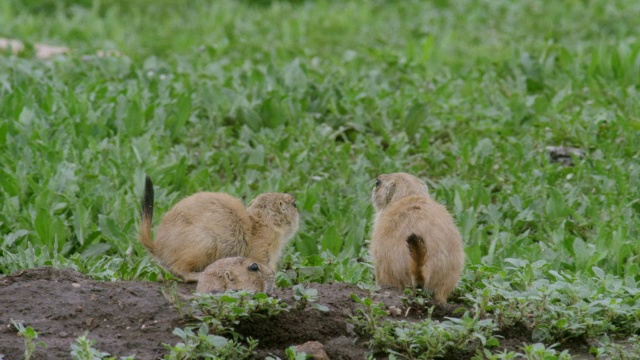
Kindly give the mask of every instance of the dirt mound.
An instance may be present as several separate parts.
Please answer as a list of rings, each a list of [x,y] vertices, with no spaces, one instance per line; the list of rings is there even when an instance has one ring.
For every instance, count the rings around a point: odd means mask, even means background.
[[[102,282],[94,281],[75,271],[50,268],[39,268],[19,272],[0,279],[0,353],[8,359],[22,358],[24,349],[23,340],[18,337],[11,319],[32,327],[39,333],[39,339],[47,343],[47,349],[37,349],[35,359],[56,359],[69,358],[71,342],[88,330],[91,338],[97,340],[96,348],[119,356],[134,355],[140,359],[151,359],[160,357],[166,352],[161,343],[175,344],[179,339],[172,334],[173,328],[185,326],[183,319],[160,292],[161,285],[147,282]]]
[[[39,268],[22,271],[0,279],[0,353],[7,359],[23,358],[24,344],[11,323],[12,319],[34,328],[39,334],[39,339],[47,344],[47,349],[37,349],[34,359],[61,359],[70,357],[71,344],[88,330],[90,338],[98,341],[94,347],[115,356],[135,355],[137,359],[154,359],[163,357],[167,352],[163,344],[175,344],[181,340],[171,332],[177,327],[186,327],[186,321],[162,294],[165,284],[133,281],[103,282],[92,280],[75,271],[50,268]],[[308,305],[302,308],[297,308],[292,289],[277,289],[273,295],[290,305],[290,310],[272,318],[257,317],[242,320],[234,328],[237,333],[260,340],[254,359],[262,359],[269,354],[285,358],[284,349],[311,341],[321,341],[330,359],[364,359],[368,351],[366,340],[357,337],[349,320],[359,305],[351,299],[351,293],[383,302],[388,309],[394,309],[400,318],[410,321],[418,321],[426,315],[415,309],[406,307],[402,302],[401,293],[393,289],[383,289],[374,294],[353,285],[339,283],[317,284],[305,284],[305,288],[315,288],[318,292],[318,303],[330,308],[328,312],[322,312]],[[530,343],[531,333],[523,325],[521,329],[502,329],[501,349],[520,350],[523,343]],[[461,304],[452,303],[436,307],[432,315],[433,319],[441,320],[446,317],[460,317],[465,309]],[[444,359],[468,358],[474,353],[471,349],[465,353],[451,352]],[[195,289],[195,284],[178,284],[179,292],[186,295]],[[581,344],[572,344],[570,351],[582,353]]]
[[[330,311],[324,312],[308,307],[304,309],[296,309],[292,289],[277,289],[272,296],[276,297],[290,305],[290,310],[275,317],[242,320],[235,329],[239,334],[259,339],[259,350],[256,354],[256,358],[263,358],[271,354],[284,358],[284,350],[290,346],[302,344],[308,341],[318,341],[322,343],[331,359],[363,359],[367,350],[366,345],[355,345],[355,339],[351,327],[347,321],[355,311],[356,305],[350,298],[352,292],[362,297],[369,293],[353,285],[339,283],[321,284],[305,284],[305,288],[314,288],[318,290],[318,303],[328,307]]]
[[[23,340],[19,338],[11,320],[17,321],[34,328],[39,334],[39,339],[47,343],[47,348],[36,350],[36,359],[57,359],[69,357],[70,347],[77,337],[89,330],[89,338],[97,340],[96,348],[117,356],[135,355],[139,359],[160,358],[167,352],[163,344],[176,344],[180,339],[171,332],[177,327],[185,327],[186,321],[162,294],[163,284],[132,281],[103,282],[91,280],[80,273],[69,269],[40,268],[22,271],[0,279],[0,351],[7,358],[21,358],[24,350]],[[357,305],[350,297],[353,293],[361,297],[370,296],[369,292],[348,284],[312,284],[304,285],[318,290],[318,303],[328,306],[329,312],[322,312],[309,306],[303,309],[297,309],[292,289],[277,289],[273,296],[279,298],[290,305],[290,310],[272,318],[252,318],[241,321],[235,328],[238,333],[258,339],[259,347],[255,357],[262,358],[270,354],[284,357],[284,349],[313,340],[322,342],[331,359],[363,359],[367,350],[365,342],[357,339],[348,320],[355,312]],[[384,301],[387,306],[401,307],[400,293],[390,288],[374,295],[374,299]],[[439,308],[434,317],[453,316],[452,309]],[[194,290],[194,284],[179,284],[179,292],[186,294]]]
[[[324,312],[308,307],[304,309],[296,309],[296,303],[291,289],[277,289],[272,296],[277,297],[291,306],[289,312],[270,318],[249,319],[242,321],[235,327],[236,331],[243,335],[259,339],[260,343],[256,358],[263,358],[268,355],[274,355],[284,358],[284,350],[290,346],[304,343],[308,341],[318,341],[324,344],[327,353],[330,359],[365,359],[368,348],[365,339],[360,339],[353,331],[353,327],[348,320],[355,314],[359,305],[351,299],[351,294],[355,294],[360,297],[369,297],[373,300],[383,302],[387,308],[394,307],[402,310],[402,318],[406,320],[417,320],[424,317],[423,313],[405,307],[401,300],[402,292],[391,288],[386,288],[374,294],[350,284],[338,283],[324,284],[311,283],[305,284],[305,288],[315,288],[318,292],[317,302],[328,307],[330,311]],[[453,304],[437,307],[432,315],[433,319],[441,320],[445,317],[460,317],[461,313],[455,311],[462,306]]]

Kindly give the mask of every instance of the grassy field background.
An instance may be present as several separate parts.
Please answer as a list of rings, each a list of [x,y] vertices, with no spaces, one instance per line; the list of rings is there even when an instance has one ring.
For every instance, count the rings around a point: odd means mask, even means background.
[[[182,197],[201,190],[225,191],[248,200],[265,191],[291,192],[298,198],[305,225],[289,250],[307,256],[326,251],[346,258],[360,255],[368,237],[372,210],[369,195],[376,174],[406,170],[428,181],[435,198],[449,207],[462,231],[470,264],[500,265],[505,258],[545,259],[557,269],[589,271],[593,265],[617,275],[639,276],[640,144],[640,46],[638,36],[640,4],[635,1],[298,1],[115,1],[111,2],[7,0],[0,5],[0,35],[34,43],[40,42],[71,47],[72,55],[41,61],[28,54],[0,57],[0,133],[1,193],[0,228],[2,249],[13,254],[44,249],[69,257],[79,253],[81,263],[106,254],[135,261],[146,255],[136,238],[144,173],[149,173],[157,186],[156,219]],[[572,168],[549,162],[546,145],[575,146],[588,154]],[[99,50],[118,50],[123,56],[101,58],[94,55]],[[2,269],[13,269],[5,256]]]
[[[377,174],[398,171],[411,172],[428,182],[434,197],[448,207],[459,225],[466,245],[468,268],[454,296],[476,315],[454,324],[427,322],[399,327],[394,321],[368,328],[372,349],[413,349],[416,359],[426,346],[418,342],[433,331],[455,332],[463,345],[474,335],[477,342],[499,328],[525,324],[542,348],[530,347],[531,359],[562,358],[550,344],[576,338],[626,337],[640,332],[640,40],[640,2],[632,0],[513,1],[509,0],[193,1],[3,0],[0,4],[0,36],[25,41],[27,50],[15,57],[6,50],[0,57],[0,274],[42,265],[70,266],[95,278],[154,280],[166,275],[151,260],[136,238],[144,176],[149,173],[156,185],[156,225],[161,215],[180,199],[196,191],[223,191],[248,200],[265,191],[294,193],[303,215],[304,226],[288,247],[277,278],[279,287],[308,282],[340,281],[371,286],[373,277],[366,258],[372,211],[369,196]],[[584,150],[586,157],[573,159],[574,167],[551,162],[545,146],[569,146]],[[32,46],[37,43],[68,46],[72,53],[52,59],[36,59]],[[591,351],[620,359],[606,346]],[[97,57],[99,50],[112,51],[115,56]]]

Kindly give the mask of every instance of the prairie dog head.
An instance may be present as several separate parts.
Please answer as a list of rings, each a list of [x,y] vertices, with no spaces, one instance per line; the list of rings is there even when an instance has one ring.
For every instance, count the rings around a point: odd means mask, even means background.
[[[275,272],[268,267],[250,258],[242,257],[231,257],[218,260],[208,266],[200,275],[196,291],[200,293],[208,293],[223,292],[227,290],[243,290],[255,292],[270,292],[274,286]]]
[[[263,193],[253,199],[247,208],[248,211],[261,214],[262,219],[271,223],[282,232],[286,240],[291,239],[298,229],[299,223],[299,215],[295,198],[292,195],[284,193]]]
[[[374,188],[372,192],[372,201],[376,211],[381,211],[393,202],[408,196],[429,196],[428,187],[423,181],[416,177],[407,173],[401,173],[383,174],[379,175],[376,179]]]

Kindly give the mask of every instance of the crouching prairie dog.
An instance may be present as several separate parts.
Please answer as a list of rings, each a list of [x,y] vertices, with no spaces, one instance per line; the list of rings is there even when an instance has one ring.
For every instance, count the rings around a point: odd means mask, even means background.
[[[223,292],[229,290],[244,290],[254,292],[269,292],[273,289],[275,280],[275,274],[273,270],[266,266],[257,262],[253,259],[244,257],[230,257],[217,260],[205,268],[200,274],[197,285],[196,292],[205,293],[210,293]]]
[[[430,197],[426,184],[416,177],[406,173],[394,173],[378,175],[372,195],[372,200],[375,210],[373,230],[370,251],[374,263],[376,283],[380,285],[421,287],[433,291],[435,302],[444,303],[459,281],[464,265],[464,255],[463,242],[453,219],[444,206],[440,205]]]
[[[209,265],[219,259],[239,256],[252,258],[259,263],[264,264],[274,270],[283,248],[295,234],[298,228],[299,218],[295,200],[292,195],[281,193],[265,193],[254,198],[246,209],[240,200],[224,193],[202,192],[190,196],[178,202],[171,210],[166,213],[157,229],[155,242],[151,237],[154,195],[151,179],[147,175],[142,208],[142,218],[139,236],[140,241],[162,266],[172,273],[187,281],[198,281],[201,272]]]

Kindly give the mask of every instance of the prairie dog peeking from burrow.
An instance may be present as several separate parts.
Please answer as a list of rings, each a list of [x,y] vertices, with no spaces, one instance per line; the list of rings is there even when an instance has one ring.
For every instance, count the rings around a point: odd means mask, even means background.
[[[139,235],[140,241],[162,266],[172,273],[187,281],[198,281],[201,272],[209,265],[219,259],[238,256],[248,257],[275,270],[276,265],[284,247],[295,234],[298,228],[299,220],[295,199],[292,195],[283,193],[265,193],[257,196],[246,209],[241,200],[224,193],[202,192],[194,194],[180,201],[164,216],[156,232],[156,240],[152,241],[151,234],[154,195],[152,181],[147,175],[142,210],[142,218]]]
[[[375,269],[376,284],[381,285],[421,287],[433,291],[435,302],[444,303],[459,281],[464,265],[464,255],[463,242],[451,216],[444,206],[440,205],[430,197],[426,184],[414,176],[406,173],[393,173],[378,176],[372,195],[372,200],[375,210],[373,230],[370,251]]]
[[[253,259],[244,257],[231,257],[218,260],[208,266],[200,273],[196,292],[205,293],[212,293],[223,292],[229,290],[244,290],[254,292],[269,292],[274,288],[275,274],[273,270],[266,266],[257,262]]]

